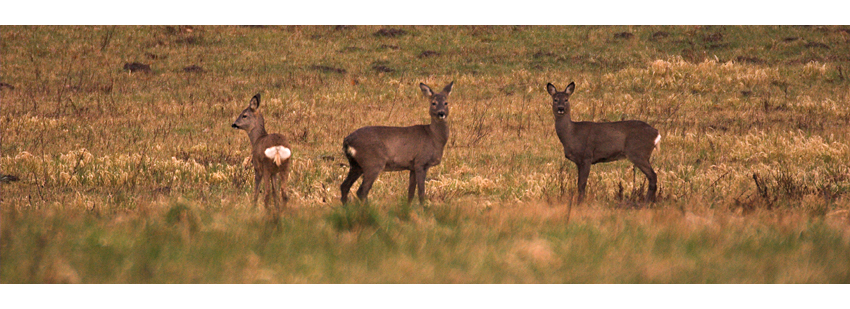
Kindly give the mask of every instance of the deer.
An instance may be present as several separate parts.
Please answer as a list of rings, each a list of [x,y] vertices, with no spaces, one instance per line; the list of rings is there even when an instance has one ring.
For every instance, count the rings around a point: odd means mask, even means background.
[[[555,130],[564,150],[565,157],[576,164],[578,172],[577,190],[579,203],[583,200],[591,165],[599,163],[628,159],[635,167],[643,172],[650,183],[644,200],[651,202],[655,201],[657,186],[657,176],[650,163],[650,156],[661,140],[661,136],[657,130],[645,122],[637,120],[631,120],[612,122],[572,122],[570,114],[570,104],[569,99],[575,89],[575,83],[571,82],[564,91],[560,91],[551,83],[547,84],[546,89],[553,99],[552,110],[555,120]]]
[[[359,128],[343,139],[343,150],[350,167],[348,174],[340,186],[341,200],[344,206],[348,201],[348,194],[355,181],[362,176],[363,180],[356,194],[362,203],[366,203],[368,194],[376,180],[382,171],[409,171],[408,204],[412,202],[416,190],[418,190],[420,204],[424,204],[426,197],[424,183],[429,168],[440,164],[444,149],[449,137],[448,117],[449,111],[447,99],[455,82],[451,82],[438,93],[434,93],[424,82],[418,85],[430,104],[429,113],[431,120],[430,124],[401,127],[379,126],[370,126]]]
[[[230,127],[246,131],[251,143],[251,160],[255,175],[255,186],[252,200],[252,204],[256,207],[259,194],[261,181],[265,183],[264,205],[268,212],[272,210],[269,206],[269,199],[273,199],[276,215],[280,212],[281,208],[277,193],[275,193],[275,180],[279,181],[280,187],[280,196],[283,201],[284,207],[288,200],[286,189],[290,166],[291,150],[287,140],[284,136],[276,133],[268,134],[265,129],[264,118],[259,111],[260,99],[260,94],[256,94],[250,101],[248,107],[241,112]]]

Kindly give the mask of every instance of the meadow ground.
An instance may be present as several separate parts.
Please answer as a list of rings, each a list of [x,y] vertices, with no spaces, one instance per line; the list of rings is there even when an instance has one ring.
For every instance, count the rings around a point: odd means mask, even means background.
[[[839,26],[544,27],[540,26],[410,27],[348,26],[280,27],[147,26],[50,27],[0,26],[0,173],[16,175],[21,181],[0,185],[2,204],[0,239],[0,282],[5,283],[838,283],[850,283],[850,76],[850,28]],[[430,203],[405,205],[407,173],[383,173],[370,194],[372,204],[340,207],[338,187],[348,170],[340,145],[344,136],[361,126],[427,124],[427,103],[418,88],[420,82],[439,88],[455,80],[451,101],[451,135],[441,165],[431,168],[426,185]],[[593,165],[585,204],[574,204],[576,167],[565,159],[556,136],[546,82],[562,88],[572,80],[578,85],[571,99],[573,121],[644,120],[659,130],[663,140],[651,159],[660,179],[657,204],[640,203],[647,181],[625,161]],[[250,202],[253,174],[248,162],[249,138],[229,126],[254,93],[261,93],[267,130],[288,136],[293,150],[289,208],[280,222],[272,223]],[[150,69],[124,70],[136,61]]]

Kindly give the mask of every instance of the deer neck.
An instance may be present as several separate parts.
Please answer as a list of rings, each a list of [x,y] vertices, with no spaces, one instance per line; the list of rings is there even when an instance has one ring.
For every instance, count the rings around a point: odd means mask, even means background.
[[[429,128],[435,138],[438,145],[444,147],[449,137],[449,130],[447,121],[432,118]]]
[[[570,139],[573,135],[572,133],[574,129],[575,123],[571,119],[569,113],[568,113],[561,117],[556,116],[555,121],[556,132],[561,140],[566,140]]]
[[[261,125],[254,127],[250,132],[249,130],[248,135],[250,139],[252,145],[256,145],[257,140],[258,140],[262,137],[268,135],[263,125]]]

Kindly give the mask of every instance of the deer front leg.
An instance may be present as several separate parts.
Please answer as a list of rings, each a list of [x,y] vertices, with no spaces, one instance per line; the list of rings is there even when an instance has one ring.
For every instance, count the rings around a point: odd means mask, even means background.
[[[580,163],[576,163],[578,171],[578,179],[577,183],[578,195],[578,202],[582,202],[584,198],[587,181],[589,175],[591,164],[589,161],[581,161]]]
[[[424,204],[426,196],[425,195],[425,191],[424,182],[426,174],[427,169],[424,167],[419,167],[415,169],[416,171],[415,175],[416,181],[418,187],[420,204]]]
[[[261,170],[259,169],[255,169],[255,183],[253,196],[252,200],[252,204],[255,208],[257,206],[257,202],[260,190],[260,186],[262,179],[263,175]]]

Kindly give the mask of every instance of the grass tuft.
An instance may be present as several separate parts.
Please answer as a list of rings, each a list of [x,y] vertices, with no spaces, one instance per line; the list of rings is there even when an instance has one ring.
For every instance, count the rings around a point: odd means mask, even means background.
[[[362,204],[339,207],[329,215],[327,219],[337,231],[344,232],[357,230],[367,228],[374,228],[380,226],[378,214],[376,210],[367,203]]]

